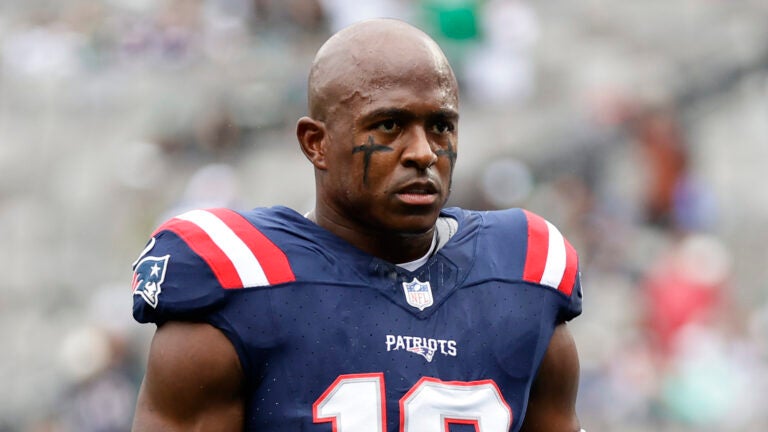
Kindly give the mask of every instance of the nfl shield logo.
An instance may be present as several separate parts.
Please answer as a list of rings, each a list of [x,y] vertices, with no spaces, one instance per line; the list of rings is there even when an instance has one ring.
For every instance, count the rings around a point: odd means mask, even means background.
[[[402,282],[406,299],[409,305],[417,308],[422,311],[433,304],[433,298],[431,288],[429,281],[425,282],[421,282],[415,278],[410,282]]]

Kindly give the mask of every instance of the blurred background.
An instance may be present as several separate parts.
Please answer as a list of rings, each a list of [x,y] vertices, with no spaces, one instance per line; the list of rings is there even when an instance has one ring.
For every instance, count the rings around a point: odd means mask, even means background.
[[[331,33],[359,19],[381,16],[403,18],[437,38],[450,58],[461,85],[460,152],[451,204],[480,209],[525,206],[555,222],[580,252],[585,292],[584,315],[571,324],[582,358],[579,414],[588,431],[768,431],[768,289],[768,193],[764,185],[768,158],[768,3],[763,0],[100,0],[0,1],[0,262],[4,263],[0,285],[0,431],[69,432],[127,432],[153,326],[136,325],[131,319],[130,267],[156,224],[191,207],[228,206],[241,209],[282,203],[304,212],[313,206],[312,170],[299,151],[293,131],[296,119],[305,113],[306,76],[314,52]]]

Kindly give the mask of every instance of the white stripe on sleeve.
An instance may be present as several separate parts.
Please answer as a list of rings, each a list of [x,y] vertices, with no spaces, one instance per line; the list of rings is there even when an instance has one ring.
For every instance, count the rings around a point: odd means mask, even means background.
[[[269,283],[258,260],[244,242],[223,221],[213,214],[204,210],[193,210],[176,217],[195,224],[208,234],[213,242],[219,247],[230,260],[234,266],[242,282],[244,287],[265,286]]]
[[[540,283],[557,289],[561,281],[564,274],[566,263],[566,253],[564,240],[562,235],[556,227],[549,222],[545,220],[549,234],[549,241],[547,257],[544,271]]]

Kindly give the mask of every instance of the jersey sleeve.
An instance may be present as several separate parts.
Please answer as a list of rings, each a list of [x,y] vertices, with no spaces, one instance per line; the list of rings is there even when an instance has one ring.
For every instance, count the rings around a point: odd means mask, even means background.
[[[226,293],[217,282],[204,260],[188,247],[182,238],[170,231],[161,231],[153,235],[143,253],[134,265],[132,282],[133,298],[133,317],[141,323],[154,322],[159,324],[171,320],[204,319],[204,315],[217,307],[224,301]]]
[[[285,254],[249,221],[237,212],[226,209],[191,210],[167,221],[155,231],[133,267],[134,272],[132,281],[134,318],[140,322],[153,322],[160,323],[170,320],[205,320],[208,315],[222,306],[233,290],[290,282],[295,279]]]
[[[570,243],[553,224],[536,214],[526,210],[522,210],[525,220],[523,237],[526,243],[521,278],[527,282],[537,284],[556,291],[560,294],[563,300],[560,308],[559,319],[566,321],[570,320],[581,314],[582,308],[582,293],[578,254]]]

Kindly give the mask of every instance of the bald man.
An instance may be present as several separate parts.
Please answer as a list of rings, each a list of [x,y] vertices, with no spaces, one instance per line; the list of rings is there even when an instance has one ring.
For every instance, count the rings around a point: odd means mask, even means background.
[[[259,208],[243,213],[225,209],[194,210],[168,220],[155,231],[133,267],[134,316],[138,321],[157,323],[134,420],[134,431],[177,431],[346,432],[513,431],[572,432],[580,429],[575,409],[579,369],[575,345],[565,323],[581,313],[581,292],[577,253],[551,223],[521,208],[486,213],[446,207],[458,149],[458,88],[452,69],[437,44],[419,29],[395,20],[372,20],[356,24],[332,36],[318,51],[309,76],[309,116],[299,119],[296,130],[301,149],[315,170],[316,207],[305,216],[285,207]]]

